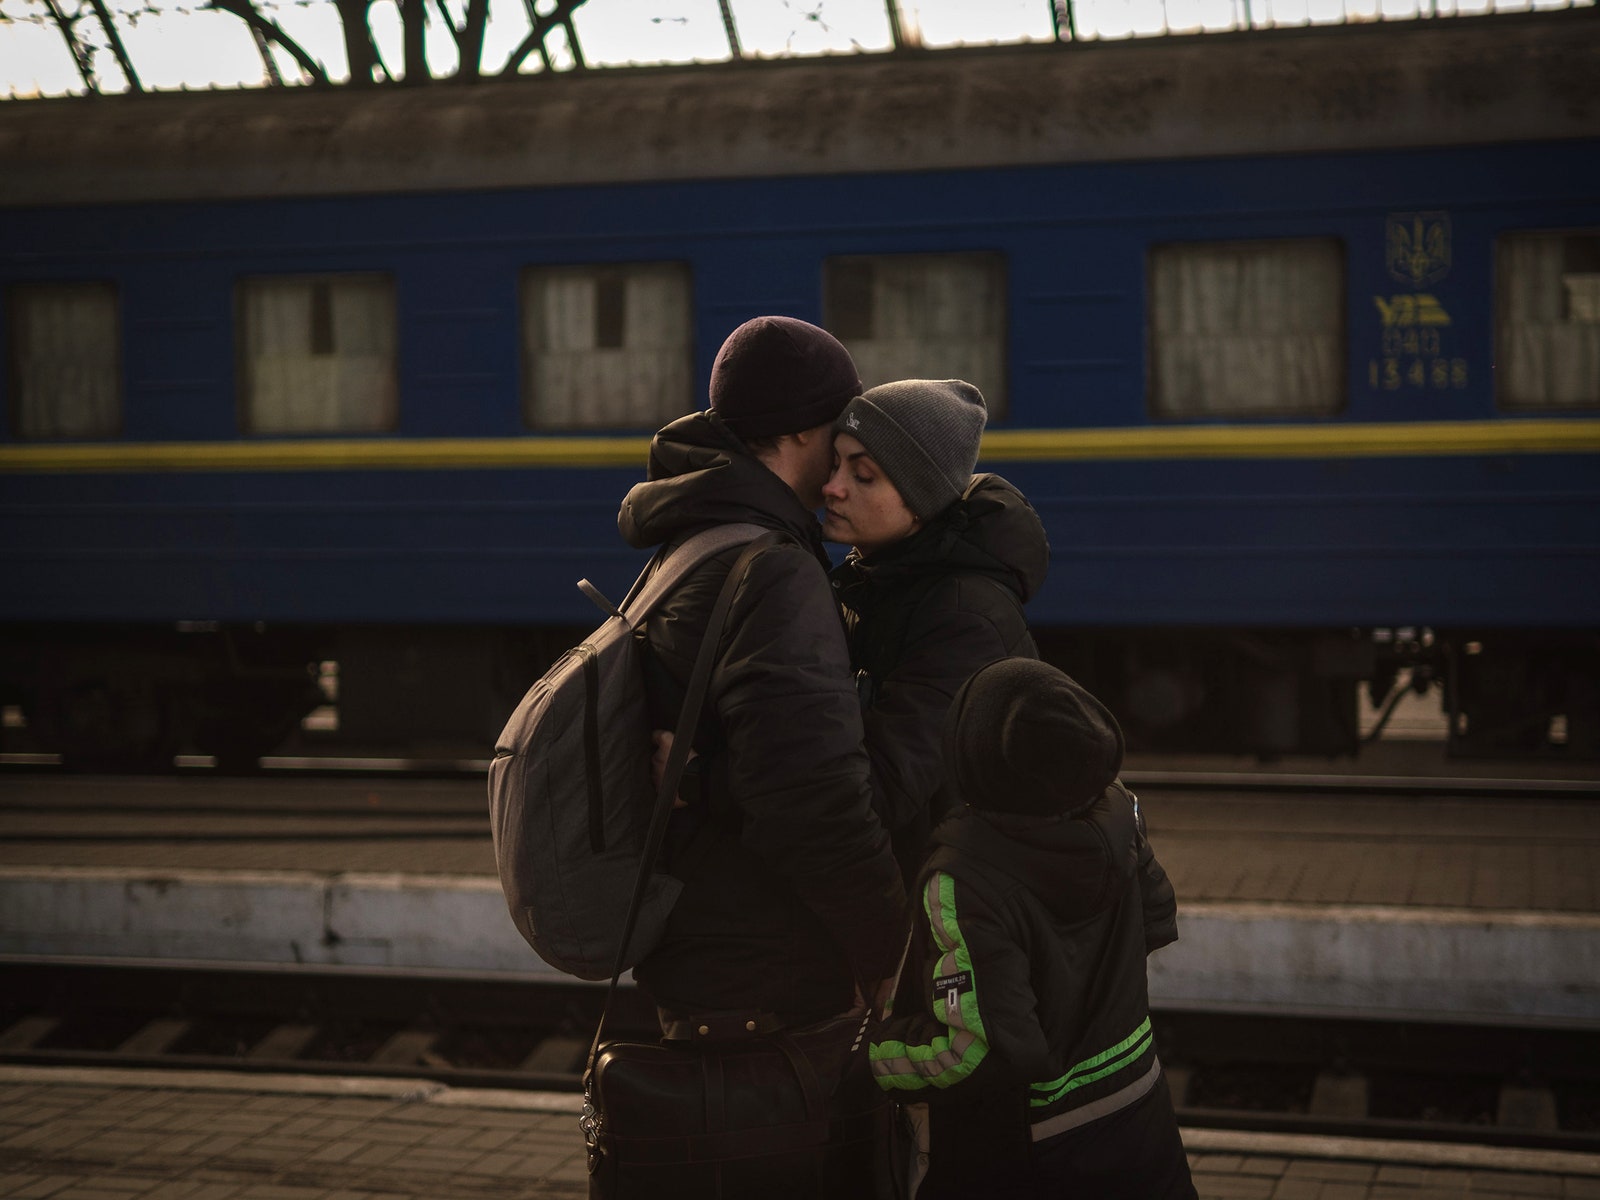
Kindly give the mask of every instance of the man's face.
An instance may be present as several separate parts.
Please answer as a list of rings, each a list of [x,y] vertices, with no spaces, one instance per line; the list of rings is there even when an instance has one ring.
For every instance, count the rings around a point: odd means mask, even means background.
[[[800,456],[797,466],[795,490],[802,503],[812,510],[822,507],[823,501],[822,489],[832,473],[833,445],[831,423],[810,429],[803,445],[798,438],[793,444],[794,452]]]

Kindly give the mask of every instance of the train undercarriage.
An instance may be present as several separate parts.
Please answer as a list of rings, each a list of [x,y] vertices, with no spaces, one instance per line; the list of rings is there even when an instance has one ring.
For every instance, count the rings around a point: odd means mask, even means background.
[[[248,771],[272,753],[351,755],[449,761],[487,757],[503,721],[542,668],[588,631],[579,628],[297,627],[198,622],[166,627],[15,626],[0,636],[0,700],[6,711],[0,751],[56,755],[70,768],[91,771],[162,771],[181,755],[209,756],[221,769]],[[1388,735],[1391,715],[1407,697],[1426,700],[1451,757],[1600,760],[1600,632],[1398,628],[1243,631],[1239,630],[1058,629],[1039,630],[1040,652],[1104,698],[1123,723],[1130,750],[1149,753],[1216,754],[1273,759],[1288,756],[1359,756],[1364,745]]]

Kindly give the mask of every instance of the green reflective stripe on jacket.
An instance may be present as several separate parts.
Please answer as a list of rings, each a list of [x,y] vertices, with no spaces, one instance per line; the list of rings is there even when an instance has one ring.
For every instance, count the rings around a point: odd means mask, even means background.
[[[923,907],[939,953],[927,985],[932,989],[934,980],[964,972],[969,975],[966,988],[958,990],[958,1004],[952,1009],[944,992],[933,999],[933,1014],[949,1031],[949,1036],[936,1036],[923,1046],[894,1041],[877,1042],[869,1047],[869,1060],[881,1087],[901,1089],[947,1087],[971,1075],[987,1054],[988,1044],[976,998],[976,977],[966,943],[959,926],[954,899],[954,879],[941,872],[932,872],[924,888]]]
[[[1075,1089],[1113,1074],[1136,1061],[1150,1049],[1153,1040],[1150,1020],[1148,1015],[1129,1036],[1110,1048],[1075,1065],[1063,1076],[1051,1082],[1030,1084],[1032,1092],[1045,1094],[1030,1097],[1029,1104],[1033,1107],[1042,1107],[1051,1104]]]

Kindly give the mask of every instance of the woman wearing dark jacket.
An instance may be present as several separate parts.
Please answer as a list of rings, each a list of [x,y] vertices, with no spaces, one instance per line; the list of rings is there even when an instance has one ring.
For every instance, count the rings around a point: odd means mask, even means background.
[[[824,537],[854,546],[830,578],[843,607],[863,714],[874,806],[889,831],[906,880],[914,878],[931,832],[945,808],[939,737],[946,711],[960,686],[976,670],[1003,657],[1038,657],[1023,615],[1023,605],[1042,586],[1050,553],[1042,524],[1022,493],[997,475],[972,476],[987,411],[979,389],[959,380],[904,380],[875,387],[850,402],[835,424],[835,467],[824,492]]]

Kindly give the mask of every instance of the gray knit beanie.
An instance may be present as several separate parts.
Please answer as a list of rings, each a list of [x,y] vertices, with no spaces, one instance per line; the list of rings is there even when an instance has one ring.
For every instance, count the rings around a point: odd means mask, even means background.
[[[921,520],[931,517],[962,496],[971,480],[987,415],[985,402],[978,388],[961,380],[912,380],[882,384],[851,400],[834,424],[834,431],[855,436],[893,484],[912,513]]]

